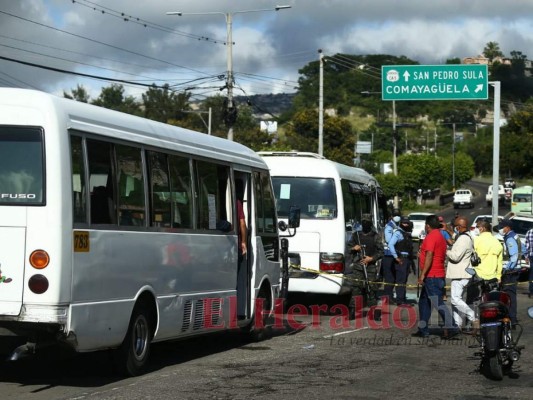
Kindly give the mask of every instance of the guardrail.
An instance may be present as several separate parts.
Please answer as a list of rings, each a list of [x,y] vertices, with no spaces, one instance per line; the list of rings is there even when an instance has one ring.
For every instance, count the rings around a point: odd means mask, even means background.
[[[451,193],[445,193],[440,195],[439,200],[439,205],[444,205],[453,202],[454,192],[449,192]]]

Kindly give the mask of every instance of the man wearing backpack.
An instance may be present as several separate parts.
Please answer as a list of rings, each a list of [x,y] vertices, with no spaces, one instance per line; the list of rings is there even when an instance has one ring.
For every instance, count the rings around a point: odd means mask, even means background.
[[[511,302],[509,314],[513,327],[518,323],[517,316],[517,282],[519,277],[520,271],[519,261],[521,256],[521,248],[520,241],[516,234],[512,229],[512,221],[509,219],[503,219],[497,227],[498,231],[503,237],[506,250],[506,261],[503,266],[502,277],[502,289],[509,295]]]

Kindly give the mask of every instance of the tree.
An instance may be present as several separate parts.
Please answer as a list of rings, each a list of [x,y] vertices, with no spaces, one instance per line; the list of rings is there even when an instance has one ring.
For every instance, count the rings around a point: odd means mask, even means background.
[[[420,154],[406,154],[398,157],[398,173],[401,177],[406,191],[411,192],[415,192],[419,189],[433,189],[438,187],[442,184],[443,180],[442,168],[439,162],[432,155]]]
[[[102,88],[101,92],[98,98],[92,101],[92,104],[103,107],[135,115],[141,115],[140,106],[133,96],[124,96],[124,86],[117,84],[113,84],[110,86]]]
[[[448,188],[452,188],[453,178],[454,174],[453,172],[455,169],[455,184],[456,188],[459,187],[474,176],[474,162],[472,158],[466,154],[460,151],[455,153],[455,161],[451,154],[440,158],[439,160],[442,172],[442,180],[441,184]]]
[[[326,116],[324,118],[323,136],[324,148],[324,156],[330,159],[346,165],[353,165],[353,159],[355,143],[355,135],[349,122],[343,118],[337,117]],[[317,110],[307,109],[295,114],[284,138],[284,144],[288,145],[291,149],[316,153],[318,149],[318,114]]]
[[[77,89],[71,89],[71,93],[69,94],[64,91],[63,92],[63,96],[66,98],[75,100],[80,102],[87,103],[89,102],[90,97],[86,90],[83,86],[78,84],[76,88]]]
[[[400,195],[404,193],[404,183],[402,177],[394,175],[391,172],[387,174],[379,174],[375,176],[376,179],[379,183],[384,193],[385,197],[391,198],[397,195]]]
[[[189,103],[190,93],[185,92],[177,93],[169,88],[169,84],[165,84],[163,87],[159,88],[154,85],[147,90],[147,92],[142,94],[142,98],[144,107],[144,117],[160,122],[167,123],[171,120],[177,121],[185,119],[187,116],[184,111],[190,110]]]
[[[499,45],[497,42],[493,42],[491,41],[486,44],[483,50],[483,55],[487,58],[488,58],[490,63],[492,63],[495,58],[498,57],[503,57],[503,54],[500,49]]]

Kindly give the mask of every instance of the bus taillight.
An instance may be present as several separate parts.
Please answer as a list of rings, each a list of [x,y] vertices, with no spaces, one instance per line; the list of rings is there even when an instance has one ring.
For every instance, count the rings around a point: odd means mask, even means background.
[[[36,250],[31,253],[31,254],[29,258],[30,263],[33,267],[37,269],[41,269],[46,268],[49,264],[50,259],[48,254],[46,251],[42,250]]]
[[[38,274],[36,274],[31,277],[28,282],[28,286],[31,291],[36,294],[41,294],[47,291],[48,287],[49,287],[49,283],[47,279],[44,275]]]
[[[342,273],[344,270],[344,255],[339,253],[320,253],[320,271]]]

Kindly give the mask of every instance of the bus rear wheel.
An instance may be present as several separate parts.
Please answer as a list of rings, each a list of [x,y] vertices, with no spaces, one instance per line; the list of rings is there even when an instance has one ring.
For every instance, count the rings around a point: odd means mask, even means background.
[[[150,352],[150,346],[153,335],[153,330],[150,323],[150,311],[143,303],[139,303],[135,307],[132,314],[127,334],[123,342],[119,348],[115,350],[115,365],[117,370],[121,375],[130,376],[137,376],[143,373],[146,367]]]

